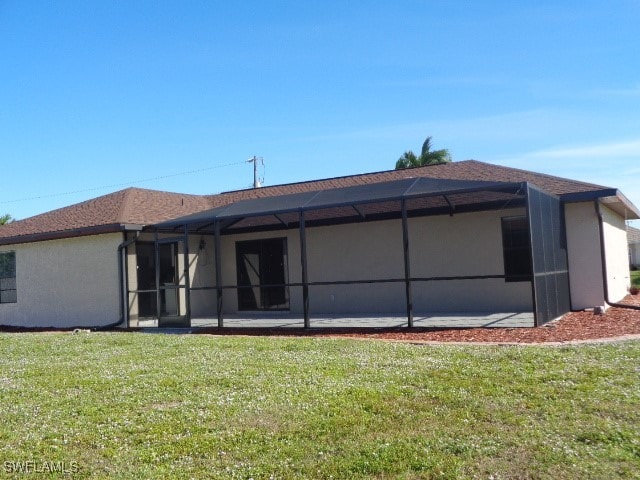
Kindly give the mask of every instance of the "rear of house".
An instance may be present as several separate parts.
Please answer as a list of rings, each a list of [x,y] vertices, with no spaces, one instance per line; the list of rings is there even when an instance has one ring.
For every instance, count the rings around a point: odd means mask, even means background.
[[[59,328],[80,326],[219,325],[231,318],[301,319],[307,327],[317,325],[320,318],[388,316],[419,324],[422,317],[484,314],[525,315],[524,326],[544,323],[567,311],[600,306],[623,299],[629,286],[628,256],[625,220],[639,217],[639,211],[616,189],[473,161],[407,169],[203,196],[129,189],[0,227],[0,325]]]

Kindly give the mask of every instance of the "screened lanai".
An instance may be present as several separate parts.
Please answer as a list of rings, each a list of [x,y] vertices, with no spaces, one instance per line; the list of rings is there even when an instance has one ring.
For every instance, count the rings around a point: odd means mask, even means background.
[[[130,286],[130,276],[124,278],[125,318],[131,317],[131,306],[146,294],[159,326],[301,326],[305,328],[340,326],[383,326],[379,319],[389,319],[387,326],[474,326],[467,321],[480,311],[489,324],[499,324],[506,317],[526,320],[512,326],[539,326],[569,311],[568,275],[563,215],[560,200],[528,183],[514,183],[411,178],[401,180],[250,199],[147,227],[145,247],[155,267],[144,288]],[[439,323],[425,322],[436,317]]]

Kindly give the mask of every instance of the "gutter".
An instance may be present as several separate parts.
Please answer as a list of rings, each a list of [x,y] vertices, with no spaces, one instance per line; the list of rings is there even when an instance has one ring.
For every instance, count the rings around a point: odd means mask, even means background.
[[[128,326],[128,320],[126,310],[126,286],[127,284],[125,276],[125,257],[124,253],[126,248],[138,240],[140,232],[136,231],[134,237],[121,243],[118,247],[118,266],[119,278],[121,283],[119,291],[120,307],[120,317],[118,321],[102,326],[96,328],[96,330],[103,330],[117,327],[126,322]],[[126,239],[126,232],[125,237]]]
[[[631,305],[618,303],[610,301],[608,291],[607,267],[605,249],[603,218],[602,212],[600,206],[600,200],[595,198],[594,203],[596,214],[598,218],[599,235],[602,271],[602,276],[605,302],[612,307],[625,308],[635,310],[640,310],[640,306]]]
[[[63,239],[112,233],[141,230],[143,227],[140,225],[115,223],[111,224],[101,225],[96,226],[71,229],[52,232],[46,232],[12,236],[0,238],[0,245],[9,245],[29,243]]]
[[[125,258],[124,254],[125,248],[134,243],[138,240],[140,232],[136,231],[134,237],[121,243],[118,247],[117,251],[118,253],[118,271],[121,287],[119,290],[119,300],[120,318],[115,322],[109,324],[96,327],[89,327],[97,331],[102,330],[108,330],[120,326],[126,322],[128,326],[128,319],[126,313],[126,303],[125,298],[126,280],[125,275],[126,275],[124,266]],[[126,231],[125,233],[125,239],[126,237]]]

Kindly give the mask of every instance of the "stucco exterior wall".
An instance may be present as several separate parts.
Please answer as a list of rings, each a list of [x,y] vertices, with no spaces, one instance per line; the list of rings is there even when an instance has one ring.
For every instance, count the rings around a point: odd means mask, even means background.
[[[415,219],[410,225],[412,276],[417,277],[490,275],[504,275],[501,218],[526,214],[524,208],[446,216],[429,217]],[[485,311],[532,311],[532,288],[530,282],[507,282],[503,279],[479,280],[441,281],[414,284],[414,307],[416,311],[455,311],[462,312]]]
[[[412,277],[479,275],[504,274],[501,227],[501,217],[525,214],[521,208],[507,210],[409,219],[410,250]],[[307,240],[308,274],[310,282],[371,279],[404,278],[404,263],[402,247],[402,229],[400,220],[385,221],[310,228],[306,230]],[[414,310],[427,312],[444,311],[456,312],[487,311],[532,311],[531,282],[506,282],[502,279],[428,282],[414,282],[413,287]],[[310,314],[402,313],[406,310],[404,282],[375,284],[310,286]],[[235,242],[249,239],[286,237],[288,249],[288,276],[290,282],[301,282],[301,274],[299,236],[297,230],[227,236],[222,236],[222,276],[224,285],[236,284]],[[235,290],[224,290],[224,312],[234,314],[237,310],[237,295]],[[290,287],[291,312],[302,313],[301,287]]]
[[[599,221],[593,202],[570,203],[565,206],[571,298],[572,310],[578,310],[605,305],[599,227]],[[601,206],[607,270],[608,293],[610,301],[615,302],[621,299],[626,295],[630,280],[629,271],[625,222],[622,217],[605,206]]]
[[[117,246],[124,240],[121,233],[108,234],[14,245],[1,246],[0,251],[16,251],[16,270],[17,304],[0,304],[0,324],[5,325],[31,327],[55,327],[60,328],[80,326],[89,327],[109,324],[119,320],[119,288]]]
[[[571,299],[571,307],[574,311],[604,305],[604,300],[599,233],[598,219],[593,202],[570,203],[565,205],[565,215],[568,257]]]
[[[134,242],[126,248],[126,266],[127,288],[130,292],[138,289],[137,274],[137,265],[136,246]],[[138,294],[134,293],[127,293],[126,299],[128,311],[128,326],[137,327],[138,315]],[[130,232],[128,239],[134,236]]]
[[[192,316],[215,316],[216,312],[217,302],[216,291],[210,288],[215,287],[215,264],[214,237],[203,235],[201,236],[190,236],[189,241],[189,272],[191,288],[191,312]],[[201,288],[208,288],[205,290],[196,290]]]
[[[323,281],[404,278],[404,264],[402,246],[402,229],[400,220],[391,221],[351,224],[307,229],[308,272],[310,281]],[[406,309],[404,283],[380,283],[379,284],[335,285],[310,287],[310,313],[370,313],[402,312]]]
[[[628,257],[628,249],[626,227],[625,219],[615,212],[603,205],[601,209],[603,220],[606,265],[607,267],[607,283],[609,299],[612,302],[617,302],[627,295],[630,284],[630,277]]]

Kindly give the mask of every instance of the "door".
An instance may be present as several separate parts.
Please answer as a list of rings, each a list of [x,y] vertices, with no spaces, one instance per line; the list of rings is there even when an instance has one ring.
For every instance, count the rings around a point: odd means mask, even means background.
[[[160,317],[180,317],[180,292],[178,265],[178,242],[158,243],[160,302]],[[140,318],[158,318],[158,308],[156,286],[156,261],[155,244],[151,242],[138,242],[136,245],[138,293],[138,313]]]
[[[160,292],[161,301],[160,306],[161,310],[160,317],[178,317],[180,314],[178,264],[178,242],[171,242],[169,243],[158,243],[159,255],[159,270]]]
[[[238,309],[243,311],[252,310],[289,310],[289,297],[287,284],[287,249],[286,238],[276,238],[236,242],[236,258],[238,293]]]
[[[152,242],[136,242],[136,255],[137,263],[136,267],[137,273],[137,288],[138,314],[140,318],[157,318],[156,288],[155,248]]]

